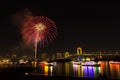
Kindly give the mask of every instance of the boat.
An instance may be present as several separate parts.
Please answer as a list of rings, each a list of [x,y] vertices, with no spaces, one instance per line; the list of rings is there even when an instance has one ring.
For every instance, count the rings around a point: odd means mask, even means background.
[[[100,64],[93,61],[89,61],[81,63],[82,66],[90,66],[99,67],[100,65]]]
[[[77,65],[81,65],[81,61],[73,61],[73,64]]]
[[[110,64],[120,64],[120,62],[116,61],[110,61]]]
[[[52,61],[51,63],[46,63],[46,66],[53,66],[53,65]]]
[[[101,65],[99,64],[93,64],[89,65],[91,64],[87,65],[82,64],[82,66],[90,66],[99,67]]]

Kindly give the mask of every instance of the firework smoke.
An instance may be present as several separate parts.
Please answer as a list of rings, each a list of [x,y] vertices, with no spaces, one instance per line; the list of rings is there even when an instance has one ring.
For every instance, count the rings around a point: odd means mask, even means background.
[[[47,42],[52,42],[55,38],[57,34],[57,28],[54,22],[50,19],[46,17],[42,16],[38,16],[34,17],[32,16],[32,12],[27,9],[26,9],[22,12],[20,12],[13,15],[12,21],[14,25],[20,27],[21,31],[22,37],[24,41],[27,45],[33,45],[35,50],[34,49],[35,53],[35,61],[37,58],[37,46],[39,42],[40,44],[39,43],[40,47],[43,47],[49,43]]]
[[[12,21],[11,19],[13,25],[17,26],[17,27],[21,28],[25,23],[33,18],[32,13],[31,11],[26,8],[27,9],[22,10],[24,11],[18,12],[17,13],[12,15],[11,17]]]

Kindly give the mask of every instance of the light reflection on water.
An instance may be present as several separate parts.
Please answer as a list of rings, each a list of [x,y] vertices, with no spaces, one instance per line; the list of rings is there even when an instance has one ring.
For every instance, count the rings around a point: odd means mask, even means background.
[[[93,66],[83,66],[74,64],[71,62],[67,62],[63,63],[59,62],[61,63],[54,62],[53,65],[46,65],[45,63],[41,63],[38,65],[39,69],[35,71],[29,72],[28,71],[27,75],[31,74],[33,75],[37,75],[52,76],[67,76],[82,77],[93,78],[97,78],[100,74],[104,75],[108,78],[116,79],[120,79],[120,63],[113,63],[110,61],[100,61],[97,63],[100,63],[100,66],[97,67]],[[7,66],[8,68],[8,65],[3,65],[0,64],[0,67],[5,67]],[[13,66],[11,65],[9,65],[9,66]]]
[[[39,73],[37,74],[42,74],[52,76],[70,76],[81,77],[96,78],[101,74],[106,76],[108,78],[116,79],[120,79],[120,64],[112,64],[108,62],[110,61],[101,61],[97,62],[101,64],[102,65],[97,67],[93,66],[87,66],[75,65],[71,63],[73,62],[59,63],[54,63],[54,65],[52,66],[41,66],[44,68],[44,72],[43,73]],[[40,70],[42,69],[41,67]]]
[[[114,78],[115,77],[120,79],[120,64],[110,64],[111,77],[112,78]]]

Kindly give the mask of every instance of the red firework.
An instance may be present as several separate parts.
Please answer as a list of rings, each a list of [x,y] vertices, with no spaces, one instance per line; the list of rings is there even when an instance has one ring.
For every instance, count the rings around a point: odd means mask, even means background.
[[[31,45],[37,45],[38,41],[39,42],[41,47],[44,47],[45,44],[48,44],[49,40],[50,42],[53,41],[57,34],[57,28],[54,22],[48,18],[43,16],[37,17],[39,16],[35,17],[32,19],[28,21],[27,20],[27,24],[26,22],[25,24],[22,28],[22,30],[23,40],[29,45],[33,44]]]

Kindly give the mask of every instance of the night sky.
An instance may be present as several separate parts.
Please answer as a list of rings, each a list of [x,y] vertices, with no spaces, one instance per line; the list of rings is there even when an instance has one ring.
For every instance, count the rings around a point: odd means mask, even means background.
[[[82,47],[84,51],[107,51],[111,50],[112,51],[116,51],[116,50],[120,51],[120,4],[116,2],[117,3],[111,2],[71,2],[73,1],[66,2],[60,1],[62,2],[56,1],[55,3],[48,1],[50,2],[44,2],[38,1],[40,2],[30,1],[25,1],[17,2],[19,1],[13,2],[2,2],[1,0],[0,5],[0,50],[0,54],[7,53],[11,50],[11,48],[20,46],[20,45],[22,42],[22,37],[20,33],[20,26],[17,26],[13,24],[11,20],[11,16],[17,13],[24,11],[26,8],[30,10],[31,11],[33,16],[45,16],[49,18],[55,22],[57,26],[58,30],[58,35],[54,41],[45,47],[44,48],[40,48],[40,52],[41,51],[49,53],[64,52],[68,51],[72,53],[72,52],[76,52],[76,48],[80,46],[81,47]]]

